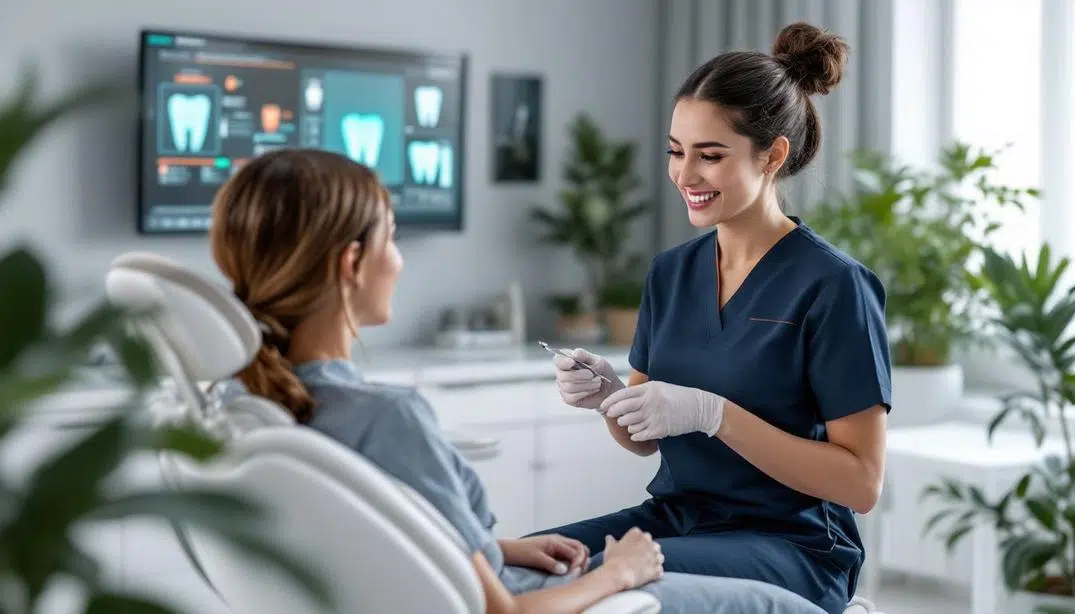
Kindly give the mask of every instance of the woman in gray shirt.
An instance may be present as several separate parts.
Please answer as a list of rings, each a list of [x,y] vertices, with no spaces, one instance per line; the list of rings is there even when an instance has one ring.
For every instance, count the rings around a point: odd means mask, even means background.
[[[658,596],[663,612],[785,614],[822,610],[781,587],[745,580],[664,573],[660,545],[639,529],[606,538],[602,564],[590,570],[587,551],[580,542],[556,535],[501,541],[493,537],[494,516],[477,475],[445,437],[431,408],[414,389],[368,383],[351,360],[351,348],[360,327],[382,325],[390,319],[392,296],[403,262],[393,240],[395,229],[390,196],[372,170],[337,154],[314,150],[282,150],[258,156],[246,164],[217,192],[210,235],[213,258],[232,283],[234,291],[264,328],[264,343],[253,363],[237,375],[246,390],[287,407],[300,423],[345,444],[424,496],[462,535],[485,591],[488,614],[528,612],[577,612],[618,591],[639,588]]]

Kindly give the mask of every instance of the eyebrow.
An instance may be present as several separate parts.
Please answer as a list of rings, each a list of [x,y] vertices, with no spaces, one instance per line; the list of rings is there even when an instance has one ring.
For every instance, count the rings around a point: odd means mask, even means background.
[[[721,148],[730,149],[730,147],[720,142],[716,141],[706,141],[704,142],[700,142],[693,145],[696,148],[704,148],[717,147]],[[670,141],[677,145],[682,145],[679,141],[670,135],[668,137],[669,141]]]

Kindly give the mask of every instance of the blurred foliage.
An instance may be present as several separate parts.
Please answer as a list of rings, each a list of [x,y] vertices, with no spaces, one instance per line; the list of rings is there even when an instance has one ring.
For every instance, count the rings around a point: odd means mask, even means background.
[[[812,228],[875,272],[881,279],[887,291],[887,315],[895,365],[928,366],[948,364],[954,344],[975,340],[978,329],[975,313],[978,304],[970,273],[999,224],[995,219],[998,208],[1014,207],[1022,211],[1025,200],[1039,197],[1036,190],[1002,186],[993,179],[997,171],[996,152],[977,150],[958,142],[941,150],[936,173],[902,166],[873,151],[852,154],[857,186],[851,193],[819,204],[808,214]]]
[[[938,533],[950,549],[973,530],[976,522],[992,523],[998,535],[1004,581],[1007,589],[1075,596],[1075,463],[1069,411],[1075,401],[1075,334],[1070,330],[1075,313],[1075,286],[1063,283],[1071,262],[1066,258],[1054,259],[1049,246],[1044,244],[1036,255],[1036,264],[986,249],[981,273],[972,277],[974,287],[982,292],[992,306],[989,323],[1034,377],[1033,389],[1004,395],[1001,409],[987,427],[989,440],[1005,421],[1018,417],[1026,423],[1039,447],[1049,437],[1054,440],[1044,463],[1025,473],[1008,492],[991,502],[979,488],[949,478],[926,489],[922,496],[939,500],[942,508],[928,520],[924,531]]]
[[[604,298],[623,298],[625,294],[616,292],[615,287],[644,278],[646,263],[641,254],[627,252],[626,247],[630,240],[632,223],[650,209],[650,202],[632,196],[643,184],[636,171],[637,145],[629,141],[616,142],[607,138],[593,118],[583,112],[570,124],[571,148],[563,166],[564,187],[559,192],[560,207],[555,209],[536,206],[531,210],[531,217],[540,228],[540,238],[542,242],[570,247],[585,267],[591,292],[595,295],[601,309]]]

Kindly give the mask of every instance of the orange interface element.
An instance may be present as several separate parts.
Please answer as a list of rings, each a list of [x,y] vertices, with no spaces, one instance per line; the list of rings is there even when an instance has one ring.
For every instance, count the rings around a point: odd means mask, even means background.
[[[262,128],[265,132],[274,133],[279,129],[281,118],[281,109],[279,105],[275,104],[264,104],[261,109],[261,118]]]
[[[212,81],[211,77],[207,75],[194,73],[177,73],[174,78],[174,82],[178,84],[197,85],[206,85],[211,83]]]
[[[214,166],[218,165],[218,158],[194,157],[190,158],[170,157],[162,157],[158,159],[158,169],[160,173],[166,172],[169,166],[193,166],[197,167],[202,166]],[[247,158],[235,158],[228,161],[231,166],[238,166],[247,161]]]

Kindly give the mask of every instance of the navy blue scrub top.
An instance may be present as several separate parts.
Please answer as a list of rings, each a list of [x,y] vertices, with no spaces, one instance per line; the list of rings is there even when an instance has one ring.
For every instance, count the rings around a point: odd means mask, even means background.
[[[878,278],[868,269],[827,242],[796,217],[797,227],[778,241],[756,265],[722,309],[719,305],[716,232],[711,232],[659,254],[650,266],[629,361],[632,367],[652,379],[717,393],[788,433],[813,440],[826,440],[825,423],[881,404],[889,408],[891,367],[884,312],[885,292]],[[671,505],[685,534],[740,530],[774,533],[827,556],[849,569],[862,562],[862,545],[851,509],[795,491],[763,473],[718,439],[697,432],[658,441],[662,464],[647,490],[656,498]]]

